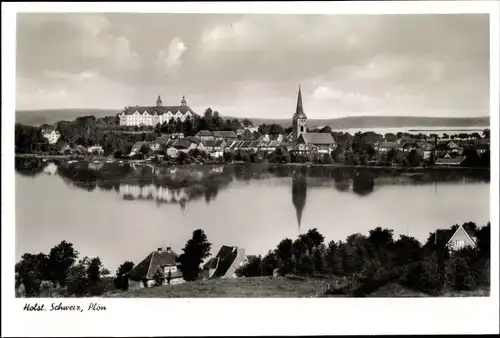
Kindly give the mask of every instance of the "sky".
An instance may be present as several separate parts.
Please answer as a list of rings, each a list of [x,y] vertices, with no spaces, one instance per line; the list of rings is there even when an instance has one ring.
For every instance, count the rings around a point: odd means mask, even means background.
[[[299,83],[302,91],[304,110],[309,118],[331,118],[366,115],[460,117],[489,116],[489,22],[487,14],[336,15],[250,15],[194,14],[82,13],[30,14],[25,13],[17,15],[16,86],[16,110],[85,108],[122,110],[124,106],[155,105],[157,96],[161,96],[164,105],[179,105],[183,94],[192,110],[200,114],[209,107],[227,117],[289,118],[294,113]]]

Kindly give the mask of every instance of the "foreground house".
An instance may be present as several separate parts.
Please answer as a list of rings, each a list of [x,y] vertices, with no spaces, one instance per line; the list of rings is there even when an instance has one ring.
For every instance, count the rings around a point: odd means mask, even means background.
[[[436,231],[436,244],[442,247],[442,246],[446,247],[449,251],[456,251],[462,249],[466,247],[476,248],[476,238],[472,235],[468,233],[461,224],[455,231],[448,229],[440,229]]]
[[[129,283],[129,288],[141,288],[154,286],[156,285],[155,276],[162,275],[162,285],[169,285],[168,280],[170,277],[170,285],[184,283],[182,272],[179,269],[179,264],[177,263],[178,255],[169,247],[165,248],[158,248],[158,250],[152,252],[142,261],[137,265],[128,273]]]
[[[206,140],[210,140],[215,141],[215,137],[213,133],[214,132],[212,132],[208,130],[200,130],[195,136],[195,137],[204,141]]]
[[[234,246],[229,246],[223,245],[216,256],[207,262],[204,267],[204,272],[205,278],[209,279],[220,278],[236,278],[236,270],[248,262],[248,258],[245,254],[245,249]]]
[[[237,140],[238,138],[235,132],[233,131],[213,131],[213,133],[215,140],[220,141],[218,140],[223,140],[227,141],[232,140]]]

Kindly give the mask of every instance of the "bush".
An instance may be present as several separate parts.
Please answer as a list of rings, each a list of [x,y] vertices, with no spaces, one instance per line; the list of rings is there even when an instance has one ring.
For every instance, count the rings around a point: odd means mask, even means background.
[[[309,275],[313,274],[315,271],[315,263],[311,256],[309,255],[303,255],[300,259],[297,264],[296,270],[298,274]]]
[[[406,286],[414,290],[430,294],[436,294],[441,288],[441,284],[439,276],[439,270],[437,260],[433,255],[432,257],[428,257],[422,261],[417,262],[409,265],[402,281],[402,285]]]
[[[475,250],[466,248],[452,254],[445,269],[446,285],[456,291],[466,291],[474,289],[477,285],[476,277],[476,273],[479,274],[480,272],[479,266],[476,266],[477,258],[476,260]]]

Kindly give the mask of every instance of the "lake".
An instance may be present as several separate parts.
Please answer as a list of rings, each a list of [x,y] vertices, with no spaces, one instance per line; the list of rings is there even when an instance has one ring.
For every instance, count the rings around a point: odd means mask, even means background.
[[[50,248],[64,240],[71,242],[82,256],[99,256],[105,266],[114,273],[118,265],[128,260],[138,263],[158,247],[169,245],[179,254],[194,229],[203,229],[212,245],[211,253],[215,255],[221,245],[235,245],[245,248],[247,254],[264,254],[286,237],[294,239],[300,234],[315,227],[329,240],[345,240],[348,235],[355,233],[368,234],[369,230],[378,226],[394,229],[396,239],[401,234],[412,236],[425,243],[430,232],[469,220],[483,226],[490,221],[489,198],[489,172],[454,170],[408,173],[401,173],[391,169],[377,170],[324,167],[293,167],[251,166],[155,167],[151,165],[53,162],[16,158],[16,260],[24,253],[48,252]]]

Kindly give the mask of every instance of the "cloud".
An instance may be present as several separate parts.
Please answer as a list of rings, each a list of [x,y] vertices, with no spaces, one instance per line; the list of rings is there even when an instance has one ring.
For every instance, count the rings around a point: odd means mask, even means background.
[[[182,94],[186,94],[192,107],[202,111],[208,107],[236,116],[289,117],[293,114],[297,92],[297,84],[301,83],[305,109],[310,118],[337,117],[355,114],[431,115],[446,116],[475,116],[489,114],[489,21],[486,15],[260,15],[99,13],[93,14],[62,14],[22,14],[18,16],[17,47],[17,78],[24,78],[18,87],[21,92],[18,102],[23,106],[82,106],[93,104],[122,107],[127,104],[153,104],[159,93],[166,104],[177,104]],[[43,101],[37,89],[53,94],[49,101]],[[37,100],[29,100],[31,92]],[[92,86],[107,94],[98,93]]]
[[[179,68],[182,63],[181,58],[187,49],[186,45],[184,43],[180,37],[176,37],[171,40],[169,45],[168,50],[160,50],[158,54],[158,61],[163,71],[167,74]]]

